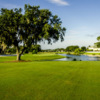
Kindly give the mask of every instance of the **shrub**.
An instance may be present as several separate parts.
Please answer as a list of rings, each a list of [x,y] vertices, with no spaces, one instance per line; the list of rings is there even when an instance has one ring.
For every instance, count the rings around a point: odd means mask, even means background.
[[[37,50],[33,50],[32,54],[37,54]]]
[[[75,49],[74,53],[77,55],[81,54],[81,52],[79,48],[78,48],[76,49]]]

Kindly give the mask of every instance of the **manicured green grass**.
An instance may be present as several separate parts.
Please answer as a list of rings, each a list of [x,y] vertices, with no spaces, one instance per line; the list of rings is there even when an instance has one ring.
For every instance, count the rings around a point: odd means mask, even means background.
[[[100,53],[90,53],[87,52],[83,54],[90,55],[100,55]]]
[[[30,54],[26,54],[23,56],[22,57],[23,60],[38,61],[45,61],[57,59],[64,58],[64,56],[58,55],[54,53],[40,53],[38,54],[32,54],[34,55]]]
[[[25,54],[21,56],[21,59],[27,61],[47,61],[51,60],[56,59],[64,58],[64,56],[58,55],[54,53],[40,53],[36,54]],[[0,62],[14,61],[16,60],[16,56],[13,56],[9,57],[0,57]]]
[[[16,60],[16,56],[12,56],[8,57],[0,57],[0,62],[12,61]]]
[[[0,100],[100,100],[100,62],[98,61],[90,61],[92,62],[86,61],[77,61],[73,62],[73,61],[68,62],[62,61],[36,61],[32,62],[28,62],[10,63],[0,63]]]

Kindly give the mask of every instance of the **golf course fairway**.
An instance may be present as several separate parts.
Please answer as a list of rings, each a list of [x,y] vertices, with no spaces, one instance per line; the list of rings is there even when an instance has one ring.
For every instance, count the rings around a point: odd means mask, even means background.
[[[98,61],[66,61],[68,62],[62,61],[35,61],[31,62],[16,62],[0,63],[0,100],[100,100],[100,62]]]

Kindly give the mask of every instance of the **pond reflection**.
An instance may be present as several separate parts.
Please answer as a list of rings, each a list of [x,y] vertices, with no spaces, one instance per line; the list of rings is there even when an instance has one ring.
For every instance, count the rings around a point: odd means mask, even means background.
[[[94,56],[82,55],[72,55],[64,54],[60,54],[58,55],[66,56],[66,58],[58,59],[54,60],[57,61],[100,61],[100,56],[96,56],[92,55]]]

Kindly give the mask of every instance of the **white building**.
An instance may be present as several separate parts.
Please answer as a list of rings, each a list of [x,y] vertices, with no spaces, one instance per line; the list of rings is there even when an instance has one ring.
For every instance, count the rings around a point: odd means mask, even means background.
[[[90,50],[95,51],[100,51],[100,48],[98,48],[95,46],[91,46],[87,48]]]

